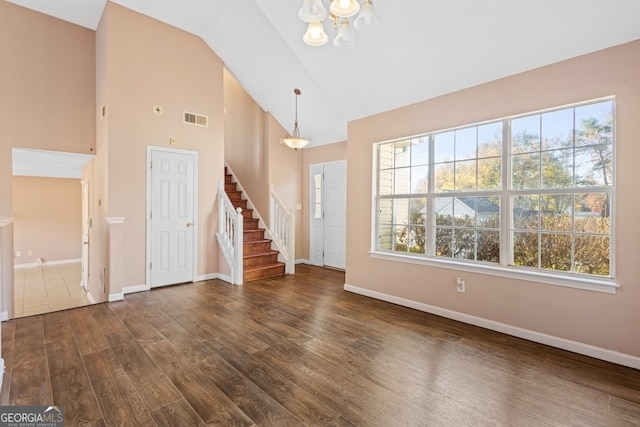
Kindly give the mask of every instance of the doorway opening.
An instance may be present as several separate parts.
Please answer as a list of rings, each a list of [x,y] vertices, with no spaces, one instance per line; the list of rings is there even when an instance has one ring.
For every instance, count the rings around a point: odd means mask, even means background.
[[[88,239],[86,260],[83,254],[82,242],[83,202],[82,167],[95,156],[81,154],[29,149],[13,148],[12,153],[13,175],[14,254],[13,317],[20,317],[45,313],[93,303],[82,284],[82,267],[88,263]]]

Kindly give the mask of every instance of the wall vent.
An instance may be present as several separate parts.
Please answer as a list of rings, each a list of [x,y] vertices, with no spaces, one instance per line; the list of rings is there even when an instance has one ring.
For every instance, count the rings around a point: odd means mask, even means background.
[[[191,124],[199,126],[206,127],[208,126],[208,117],[204,115],[197,114],[188,112],[184,112],[184,123]]]

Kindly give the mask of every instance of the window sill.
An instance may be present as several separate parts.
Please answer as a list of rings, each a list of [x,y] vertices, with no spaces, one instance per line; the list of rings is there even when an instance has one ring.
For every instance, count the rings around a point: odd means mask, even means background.
[[[616,294],[617,290],[620,286],[614,280],[602,278],[583,277],[579,278],[544,272],[517,269],[503,266],[487,265],[476,263],[466,262],[462,262],[446,259],[436,259],[423,257],[415,255],[401,255],[388,252],[374,251],[370,251],[371,258],[422,265],[427,266],[450,269],[459,271],[483,274],[506,278],[559,286],[611,294]]]

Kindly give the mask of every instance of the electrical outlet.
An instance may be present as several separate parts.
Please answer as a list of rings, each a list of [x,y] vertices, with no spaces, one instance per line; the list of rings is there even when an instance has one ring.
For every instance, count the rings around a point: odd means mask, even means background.
[[[32,250],[28,250],[28,255],[31,256],[33,255],[33,251]]]
[[[465,291],[465,282],[462,277],[457,277],[456,280],[456,288],[458,292],[464,293]]]
[[[15,256],[17,257],[21,257],[22,255],[21,251],[16,251],[16,252]]]

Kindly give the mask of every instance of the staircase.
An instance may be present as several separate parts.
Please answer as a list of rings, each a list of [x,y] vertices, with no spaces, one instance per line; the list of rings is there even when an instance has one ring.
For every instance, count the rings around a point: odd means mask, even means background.
[[[285,264],[278,261],[278,256],[279,252],[271,249],[271,240],[265,237],[265,229],[259,227],[259,219],[253,217],[253,209],[247,208],[247,200],[242,198],[242,191],[238,190],[237,183],[232,181],[233,176],[225,169],[225,192],[235,208],[241,207],[243,218],[243,281],[245,282],[273,276],[280,276],[285,274]]]

